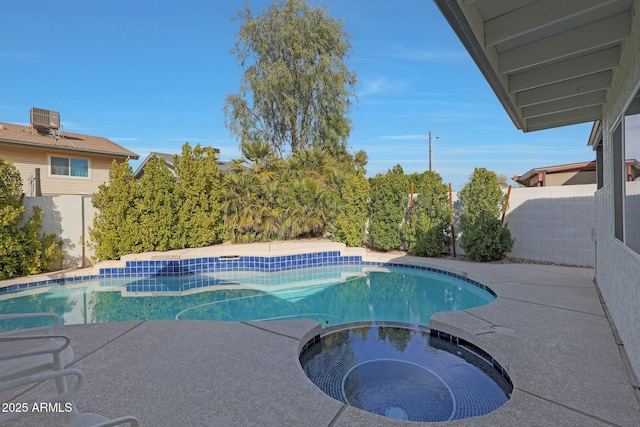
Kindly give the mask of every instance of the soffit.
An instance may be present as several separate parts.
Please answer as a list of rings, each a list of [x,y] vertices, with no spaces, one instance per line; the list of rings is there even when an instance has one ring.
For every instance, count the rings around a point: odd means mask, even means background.
[[[624,49],[624,42],[632,32],[634,0],[434,0],[482,72],[517,127],[525,132],[599,120]]]

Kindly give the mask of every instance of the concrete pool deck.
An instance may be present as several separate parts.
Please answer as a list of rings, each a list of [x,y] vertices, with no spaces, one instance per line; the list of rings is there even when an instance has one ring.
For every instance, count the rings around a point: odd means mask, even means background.
[[[429,326],[465,339],[488,352],[504,366],[514,383],[513,396],[504,406],[485,416],[442,423],[420,423],[395,421],[347,406],[326,396],[306,377],[298,361],[299,350],[307,340],[320,332],[320,325],[310,320],[278,322],[146,321],[62,326],[57,330],[70,336],[76,356],[72,367],[83,371],[87,380],[77,396],[76,405],[81,412],[95,412],[110,417],[135,415],[143,426],[405,426],[418,425],[478,426],[634,426],[640,425],[640,406],[637,387],[593,282],[593,269],[532,264],[487,264],[367,252],[361,249],[348,249],[362,255],[364,260],[431,266],[462,274],[489,286],[497,293],[499,299],[487,305],[463,311],[439,313],[432,317]],[[188,258],[245,252],[257,255],[333,250],[333,243],[308,242],[287,244],[273,244],[268,248],[250,245],[239,247],[224,246],[173,252],[167,255]],[[5,425],[33,426],[62,424],[62,414],[28,414]],[[14,399],[36,399],[43,391],[37,387]],[[140,254],[135,258],[166,256],[159,254]]]

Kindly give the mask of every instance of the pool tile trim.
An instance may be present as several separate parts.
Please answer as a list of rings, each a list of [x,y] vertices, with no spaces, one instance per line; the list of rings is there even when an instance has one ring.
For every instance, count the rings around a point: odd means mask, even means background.
[[[138,277],[143,278],[185,276],[204,273],[239,271],[277,272],[305,268],[341,265],[359,265],[388,268],[399,267],[437,273],[463,281],[482,289],[497,297],[496,293],[489,287],[465,276],[437,268],[409,264],[372,261],[363,261],[361,254],[345,256],[339,251],[324,251],[318,252],[272,256],[220,256],[184,259],[144,260],[126,261],[124,267],[111,267],[99,268],[98,274],[70,277],[64,277],[28,283],[14,284],[0,288],[0,294],[37,287],[58,284],[71,283],[84,280]]]

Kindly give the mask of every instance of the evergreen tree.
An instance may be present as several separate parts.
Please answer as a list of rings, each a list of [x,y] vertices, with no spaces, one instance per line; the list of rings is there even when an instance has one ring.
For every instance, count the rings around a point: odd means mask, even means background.
[[[336,220],[336,240],[350,246],[360,247],[365,241],[366,222],[369,214],[369,209],[368,204],[370,196],[370,186],[362,171],[351,175],[341,187],[340,191],[341,201],[341,208]]]
[[[176,196],[178,203],[177,222],[174,234],[177,246],[182,248],[206,246],[221,242],[225,236],[224,227],[220,203],[221,184],[220,171],[216,159],[216,155],[212,147],[203,148],[198,144],[193,150],[187,142],[182,148],[181,156],[174,156],[174,164],[177,177],[176,190]]]
[[[181,248],[179,244],[182,239],[176,234],[178,221],[177,217],[179,202],[176,195],[176,178],[166,164],[165,160],[152,155],[145,167],[143,176],[140,181],[140,196],[137,200],[136,207],[137,212],[138,232],[142,245],[140,249],[141,252],[154,251],[164,251]],[[181,204],[190,203],[190,200],[181,200]]]
[[[499,180],[495,173],[484,168],[475,168],[469,181],[460,192],[460,199],[463,205],[460,221],[462,231],[461,244],[466,256],[476,261],[489,261],[501,259],[513,248],[513,241],[509,230],[498,218],[502,211],[506,198],[500,187]]]
[[[450,224],[451,220],[451,212],[447,186],[443,183],[440,175],[431,171],[427,171],[417,177],[417,183],[416,190],[417,194],[413,226],[414,241],[410,248],[411,253],[422,256],[437,257],[448,253],[451,236]]]
[[[138,205],[141,194],[140,182],[133,176],[133,172],[128,162],[118,163],[114,160],[110,166],[108,182],[100,185],[99,191],[93,194],[92,204],[99,211],[94,218],[93,226],[90,230],[90,236],[97,260],[117,259],[126,254],[143,252],[143,247],[139,223],[140,213],[138,209]]]
[[[387,251],[399,248],[403,242],[402,226],[408,201],[409,186],[401,166],[397,164],[385,174],[380,174],[371,179],[371,196],[372,209],[369,227],[369,233],[373,242],[373,248]]]

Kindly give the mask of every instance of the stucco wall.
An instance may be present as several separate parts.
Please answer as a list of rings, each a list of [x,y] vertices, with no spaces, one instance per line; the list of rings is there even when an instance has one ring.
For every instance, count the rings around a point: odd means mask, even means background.
[[[40,168],[41,188],[43,196],[53,196],[61,194],[92,194],[98,191],[100,185],[108,181],[109,173],[109,167],[114,158],[101,156],[91,156],[71,151],[54,151],[35,149],[8,147],[3,146],[0,155],[3,159],[11,161],[21,174],[23,185],[22,191],[28,196],[35,196],[35,185],[33,181],[36,168]],[[89,161],[89,177],[58,176],[50,174],[49,159],[52,156],[69,157],[85,159]]]
[[[633,27],[633,34],[627,42],[621,55],[622,59],[603,111],[603,141],[604,187],[597,192],[596,201],[597,235],[596,252],[597,261],[595,277],[613,322],[624,345],[624,349],[637,376],[640,377],[640,306],[640,255],[632,251],[615,238],[614,233],[613,197],[612,132],[626,105],[638,88],[640,80],[640,21],[636,18]]]
[[[32,206],[37,205],[42,209],[43,220],[42,229],[44,233],[55,233],[63,242],[63,250],[65,254],[65,259],[62,268],[72,268],[90,265],[93,252],[86,244],[89,238],[88,230],[92,223],[96,212],[91,203],[91,198],[87,196],[66,195],[51,197],[26,197],[23,202],[29,214],[32,210]]]

